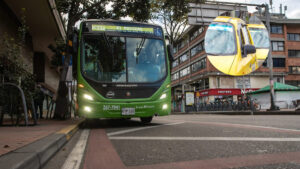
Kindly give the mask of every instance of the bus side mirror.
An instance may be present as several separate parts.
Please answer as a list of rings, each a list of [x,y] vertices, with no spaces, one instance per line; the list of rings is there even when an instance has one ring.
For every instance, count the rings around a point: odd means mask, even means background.
[[[255,46],[251,45],[245,45],[244,48],[244,53],[246,57],[248,54],[252,54],[256,53],[256,49]]]
[[[170,63],[172,63],[174,59],[173,58],[173,49],[172,45],[167,45],[168,58],[169,58]]]

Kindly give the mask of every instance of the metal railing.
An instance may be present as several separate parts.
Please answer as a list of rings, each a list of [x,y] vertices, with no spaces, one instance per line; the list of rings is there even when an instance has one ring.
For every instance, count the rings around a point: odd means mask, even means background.
[[[12,124],[15,125],[19,125],[19,123],[22,117],[23,114],[24,118],[24,125],[27,126],[29,125],[28,114],[28,107],[25,96],[23,91],[18,85],[11,83],[4,83],[0,86],[1,94],[1,99],[4,99],[1,101],[0,120],[0,125],[2,125],[4,118],[5,114],[7,114],[10,116]],[[30,97],[26,97],[29,98],[29,104],[31,101],[30,109],[32,112],[32,117],[34,121],[34,125],[35,124],[37,123],[35,110],[34,108],[33,99]]]

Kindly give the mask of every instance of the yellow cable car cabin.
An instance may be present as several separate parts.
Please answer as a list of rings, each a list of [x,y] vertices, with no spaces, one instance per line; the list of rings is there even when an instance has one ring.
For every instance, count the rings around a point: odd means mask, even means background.
[[[268,32],[264,24],[247,24],[248,29],[250,33],[251,39],[256,49],[256,57],[258,65],[259,66],[263,64],[268,55],[270,44]]]
[[[237,76],[245,75],[250,73],[258,68],[257,58],[256,51],[253,41],[250,35],[246,24],[243,20],[239,18],[235,18],[224,16],[219,16],[211,23],[206,33],[205,40],[205,48],[208,58],[213,65],[220,71],[226,74]]]

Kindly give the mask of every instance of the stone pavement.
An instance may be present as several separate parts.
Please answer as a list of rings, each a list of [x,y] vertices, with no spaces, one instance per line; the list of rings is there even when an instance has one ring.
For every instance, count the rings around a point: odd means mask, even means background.
[[[81,119],[71,119],[66,121],[52,120],[39,120],[38,125],[34,126],[20,126],[22,127],[14,126],[0,126],[0,169],[11,168],[40,168],[55,152],[59,150],[59,148],[65,144],[78,128],[78,126],[84,121]]]

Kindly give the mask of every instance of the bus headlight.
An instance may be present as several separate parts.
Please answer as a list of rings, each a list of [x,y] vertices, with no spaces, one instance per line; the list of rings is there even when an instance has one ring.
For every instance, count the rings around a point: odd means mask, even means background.
[[[84,109],[86,112],[91,112],[91,108],[87,106],[85,106]]]
[[[167,98],[165,97],[167,96],[166,93],[163,93],[160,98],[161,99]]]
[[[167,104],[163,104],[162,109],[164,110],[168,108],[168,105]]]
[[[83,97],[88,100],[92,100],[90,101],[94,100],[92,96],[87,94],[83,94]]]

